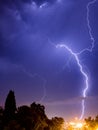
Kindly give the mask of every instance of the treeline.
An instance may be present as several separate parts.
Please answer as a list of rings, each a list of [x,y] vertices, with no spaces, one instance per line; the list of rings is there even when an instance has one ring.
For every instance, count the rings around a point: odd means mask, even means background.
[[[85,130],[98,130],[98,114],[95,118],[89,117],[86,119],[85,118],[86,127],[85,125]]]
[[[25,106],[16,107],[16,103],[15,96],[13,91],[10,91],[6,99],[4,108],[0,107],[0,130],[62,130],[62,127],[64,123],[64,119],[60,117],[55,117],[51,119],[48,119],[48,118],[45,113],[45,107],[43,105],[39,104],[38,104],[34,102],[29,106],[23,105]]]

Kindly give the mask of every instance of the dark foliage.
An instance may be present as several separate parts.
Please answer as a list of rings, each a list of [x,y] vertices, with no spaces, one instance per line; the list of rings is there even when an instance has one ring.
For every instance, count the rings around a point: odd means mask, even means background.
[[[39,104],[38,104],[34,102],[29,106],[23,105],[25,106],[21,106],[16,109],[16,103],[14,93],[13,91],[10,91],[7,97],[5,102],[5,106],[4,111],[1,106],[0,109],[0,130],[61,130],[62,128],[62,126],[64,122],[63,118],[55,117],[50,120],[50,118],[49,120],[45,113],[45,107],[43,105]]]
[[[3,122],[5,126],[8,122],[9,124],[9,121],[16,119],[15,118],[16,107],[16,103],[14,93],[12,90],[10,91],[9,92],[5,102],[4,115],[3,113],[4,117],[3,115]]]
[[[98,128],[98,114],[95,118],[89,117],[86,119],[85,118],[86,125],[88,129],[86,129],[86,130],[90,129],[88,130],[97,130]]]
[[[0,107],[0,130],[2,130],[3,126],[3,109],[4,108]]]

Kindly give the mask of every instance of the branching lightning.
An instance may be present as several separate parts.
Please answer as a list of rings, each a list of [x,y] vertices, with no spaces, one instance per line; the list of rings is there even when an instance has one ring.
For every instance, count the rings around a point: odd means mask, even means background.
[[[66,45],[64,44],[58,44],[57,43],[56,48],[65,48],[73,57],[74,55],[74,57],[76,61],[80,71],[84,78],[85,86],[83,88],[82,97],[83,95],[82,104],[82,110],[81,112],[80,121],[83,117],[85,112],[85,99],[87,95],[87,91],[89,88],[89,79],[88,75],[84,69],[83,65],[82,65],[80,60],[79,55],[86,51],[92,52],[95,45],[95,40],[92,33],[92,29],[90,25],[89,14],[90,16],[89,12],[90,14],[90,6],[94,4],[96,4],[94,3],[98,0],[93,0],[89,2],[88,3],[86,7],[87,11],[86,19],[87,21],[88,32],[90,37],[91,43],[91,47],[86,48],[77,53],[73,52],[73,50]]]
[[[86,48],[79,52],[78,54],[81,54],[86,51],[92,52],[95,45],[95,41],[94,37],[92,33],[92,29],[90,25],[90,19],[89,21],[90,13],[90,6],[91,6],[96,3],[97,0],[93,0],[89,2],[88,3],[86,7],[87,13],[86,14],[86,18],[88,31],[90,37],[91,43],[91,47]]]
[[[20,70],[28,76],[32,78],[35,78],[36,77],[41,79],[43,83],[42,87],[43,91],[43,95],[42,96],[38,102],[41,102],[39,103],[43,102],[44,98],[45,100],[46,94],[46,86],[47,80],[42,76],[37,73],[32,74],[31,72],[27,71],[24,67],[19,65],[15,65],[18,69],[22,69]]]
[[[85,111],[85,99],[87,95],[87,92],[89,88],[89,78],[87,72],[85,71],[80,59],[79,56],[80,55],[87,51],[90,52],[92,52],[95,45],[95,40],[92,33],[92,29],[90,25],[90,19],[89,21],[90,13],[90,7],[98,0],[91,0],[91,1],[87,3],[86,8],[86,20],[88,31],[89,36],[91,41],[91,45],[89,47],[85,48],[77,53],[73,52],[73,50],[66,45],[64,44],[58,44],[57,43],[56,48],[65,48],[75,59],[81,73],[84,78],[85,87],[84,85],[82,95],[83,98],[82,101],[82,107],[80,119],[82,119],[84,115]],[[47,5],[47,3],[44,3],[41,5],[40,6],[41,9]],[[63,1],[61,0],[57,0],[58,3]],[[44,95],[45,95],[46,91],[45,93],[45,87],[44,89]],[[30,75],[33,77],[35,75],[29,74]],[[52,42],[51,44],[54,46],[55,46]],[[43,100],[45,96],[44,96],[43,96],[42,100]]]
[[[85,86],[83,86],[83,90],[82,95],[83,99],[82,100],[82,108],[80,118],[81,120],[84,116],[85,110],[85,99],[87,96],[87,92],[89,88],[89,78],[87,72],[85,71],[80,59],[79,55],[80,55],[87,51],[90,52],[92,52],[95,45],[95,40],[92,33],[92,29],[90,23],[89,16],[90,18],[90,7],[98,0],[93,0],[89,2],[88,2],[86,6],[86,11],[87,9],[86,14],[86,20],[88,31],[89,36],[91,41],[91,45],[89,47],[85,48],[84,49],[77,53],[73,52],[73,50],[66,45],[64,44],[56,44],[58,45],[53,44],[51,44],[57,48],[65,48],[74,58],[83,77],[84,79]],[[41,102],[43,101],[46,96],[46,86],[45,88],[46,84],[46,80],[41,76],[37,74],[38,73],[33,74],[29,72],[24,69],[22,71],[26,74],[32,78],[37,77],[39,77],[43,82],[43,88],[44,92],[43,90],[43,95],[40,101]],[[47,6],[47,3],[43,3],[39,8],[41,9]],[[32,3],[35,8],[36,6],[36,4],[34,3]],[[61,1],[61,0],[57,0],[58,3],[63,1]]]
[[[95,2],[98,0],[94,0],[88,3],[86,9],[87,7],[87,25],[89,33],[89,34],[91,41],[91,48],[89,50],[91,53],[93,49],[95,44],[95,40],[92,33],[92,29],[90,25],[89,16],[90,9],[88,8],[92,5],[96,3]]]
[[[32,78],[36,77],[40,78],[43,82],[42,89],[43,87],[43,95],[39,101],[37,101],[41,103],[45,98],[46,96],[46,81],[47,83],[46,79],[39,75],[40,74],[35,73],[33,74],[29,72],[24,69],[23,68],[23,72],[27,74],[28,76]]]
[[[80,119],[82,119],[84,114],[85,107],[85,103],[86,93],[89,87],[89,84],[88,79],[89,81],[88,76],[84,70],[79,58],[79,55],[78,54],[73,52],[72,49],[70,49],[67,45],[63,44],[58,44],[57,43],[56,48],[64,48],[72,55],[73,55],[76,61],[80,71],[83,76],[85,80],[85,87],[83,91],[83,97],[84,99],[82,101],[82,113],[80,117]]]

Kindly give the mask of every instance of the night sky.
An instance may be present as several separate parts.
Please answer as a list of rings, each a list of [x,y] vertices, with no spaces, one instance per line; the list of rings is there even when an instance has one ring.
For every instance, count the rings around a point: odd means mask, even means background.
[[[34,101],[38,102],[45,105],[48,117],[59,116],[63,117],[66,119],[68,119],[81,116],[81,108],[82,94],[84,86],[84,77],[80,72],[75,59],[66,49],[62,48],[56,48],[55,45],[62,43],[67,45],[69,47],[76,53],[77,53],[86,48],[91,47],[91,41],[88,30],[87,21],[87,10],[86,6],[90,0],[1,0],[0,3],[0,105],[4,107],[4,102],[7,95],[10,89],[15,91],[15,94],[17,102],[17,106],[25,104],[29,105]],[[85,99],[86,103],[85,113],[85,117],[90,115],[94,116],[98,114],[98,43],[98,0],[89,8],[89,17],[90,25],[92,29],[92,34],[95,40],[95,45],[92,52],[86,51],[79,56],[82,65],[89,78],[89,88],[87,92],[87,98]]]

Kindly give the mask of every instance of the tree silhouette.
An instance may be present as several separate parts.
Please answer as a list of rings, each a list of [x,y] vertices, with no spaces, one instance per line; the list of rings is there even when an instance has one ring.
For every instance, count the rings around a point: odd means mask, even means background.
[[[2,130],[3,126],[2,125],[3,121],[2,123],[3,119],[3,109],[0,105],[0,130]]]
[[[21,126],[22,127],[26,129],[27,130],[31,130],[31,129],[33,125],[33,121],[32,114],[30,108],[31,107],[26,106],[22,106],[18,108],[17,113],[17,120],[18,122]]]
[[[33,119],[33,124],[34,122],[33,129],[36,130],[44,130],[45,127],[47,127],[47,122],[46,122],[48,118],[47,117],[45,113],[45,107],[44,106],[40,104],[36,104],[34,101],[30,106]]]
[[[25,128],[25,130],[44,130],[44,128],[48,126],[47,121],[46,123],[47,117],[45,114],[45,110],[44,112],[45,107],[43,105],[37,104],[35,102],[33,103],[32,103],[30,107],[28,106],[22,106],[18,108],[17,113],[17,120],[19,124],[20,124],[22,128]]]
[[[90,129],[88,130],[93,130],[98,128],[98,115],[94,118],[96,119],[89,117],[86,119],[85,120],[86,124],[88,127],[88,129],[86,130]]]
[[[12,90],[10,90],[7,97],[5,102],[4,115],[4,124],[7,124],[9,121],[14,119],[15,117],[16,107],[16,103],[14,93]]]
[[[10,91],[9,92],[5,102],[5,106],[4,111],[1,107],[0,110],[0,130],[61,130],[62,128],[62,126],[64,122],[63,118],[55,117],[51,119],[48,119],[48,118],[45,113],[45,107],[43,106],[44,105],[38,104],[34,102],[29,106],[24,105],[19,107],[16,110],[16,103],[14,93],[12,90]],[[97,121],[97,118],[96,119]]]
[[[55,117],[50,120],[48,120],[48,128],[45,130],[62,130],[63,129],[64,119],[60,117]]]

